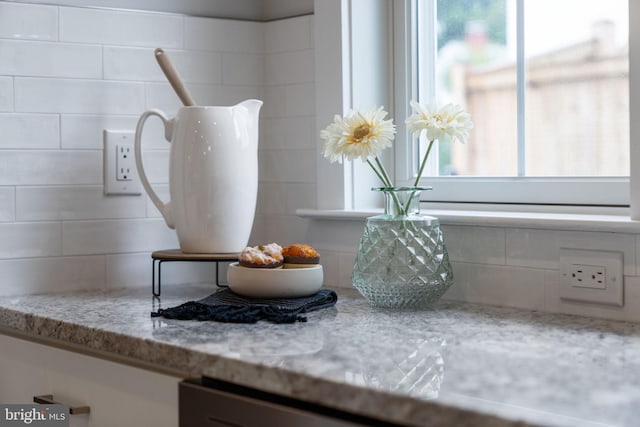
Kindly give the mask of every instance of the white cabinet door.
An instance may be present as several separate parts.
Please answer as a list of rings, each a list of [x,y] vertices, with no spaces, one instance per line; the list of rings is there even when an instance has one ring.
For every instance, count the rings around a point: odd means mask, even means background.
[[[0,334],[0,403],[32,404],[34,395],[53,394],[55,401],[77,406],[90,405],[91,414],[71,416],[71,426],[78,427],[148,426],[159,427],[178,427],[178,384],[180,378],[149,371],[7,336]]]

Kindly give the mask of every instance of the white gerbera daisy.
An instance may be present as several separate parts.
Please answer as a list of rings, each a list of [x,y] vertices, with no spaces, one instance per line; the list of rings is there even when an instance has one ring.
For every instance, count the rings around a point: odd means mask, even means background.
[[[320,136],[325,142],[322,148],[323,156],[333,162],[342,162],[343,158],[349,160],[360,158],[364,163],[376,158],[383,149],[391,146],[396,130],[392,120],[383,120],[388,113],[382,107],[362,113],[351,110],[344,118],[337,115],[334,118],[334,122],[321,131]]]
[[[428,140],[433,141],[438,140],[442,142],[450,142],[456,140],[465,143],[469,136],[469,131],[474,127],[469,114],[463,110],[461,106],[453,104],[448,104],[440,108],[433,105],[424,106],[412,100],[410,106],[414,109],[415,113],[406,120],[408,130],[416,136],[420,136],[422,131],[426,130]]]

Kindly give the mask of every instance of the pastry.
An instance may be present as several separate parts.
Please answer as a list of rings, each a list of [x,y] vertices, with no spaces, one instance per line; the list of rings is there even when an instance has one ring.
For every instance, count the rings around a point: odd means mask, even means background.
[[[317,266],[320,259],[320,255],[312,246],[304,244],[295,244],[282,249],[282,253],[284,260],[283,268],[308,268]]]
[[[253,268],[278,268],[282,266],[283,262],[282,248],[277,243],[273,243],[266,245],[260,245],[253,247],[248,247],[244,248],[239,257],[239,265],[244,267]]]

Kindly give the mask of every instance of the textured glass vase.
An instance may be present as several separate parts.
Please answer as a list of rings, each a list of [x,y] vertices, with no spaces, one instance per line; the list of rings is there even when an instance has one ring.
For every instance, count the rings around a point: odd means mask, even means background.
[[[352,284],[374,307],[397,308],[427,308],[437,301],[453,283],[453,274],[437,218],[421,214],[419,210],[419,199],[421,191],[432,189],[428,187],[385,187],[373,189],[385,194],[385,214],[367,218],[363,234],[361,238],[352,276]]]

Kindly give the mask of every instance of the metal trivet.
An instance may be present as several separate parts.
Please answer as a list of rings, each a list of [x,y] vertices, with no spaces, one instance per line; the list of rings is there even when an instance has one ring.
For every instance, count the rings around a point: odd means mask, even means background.
[[[222,287],[226,286],[219,283],[219,262],[231,262],[238,261],[239,253],[220,253],[216,254],[194,253],[184,253],[179,249],[166,249],[152,252],[152,292],[155,297],[160,296],[161,292],[161,266],[163,262],[174,262],[178,261],[189,262],[216,262],[216,286]],[[156,263],[158,264],[157,287],[157,293],[156,290]]]

